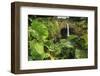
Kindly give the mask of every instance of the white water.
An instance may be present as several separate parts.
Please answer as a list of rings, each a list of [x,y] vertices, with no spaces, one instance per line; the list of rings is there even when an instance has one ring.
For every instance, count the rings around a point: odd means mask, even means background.
[[[69,36],[69,24],[67,24],[67,36]]]

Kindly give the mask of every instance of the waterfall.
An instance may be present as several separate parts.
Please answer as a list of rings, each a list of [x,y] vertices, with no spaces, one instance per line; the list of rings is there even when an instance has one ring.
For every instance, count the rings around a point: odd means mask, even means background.
[[[67,24],[67,36],[69,36],[69,24]]]

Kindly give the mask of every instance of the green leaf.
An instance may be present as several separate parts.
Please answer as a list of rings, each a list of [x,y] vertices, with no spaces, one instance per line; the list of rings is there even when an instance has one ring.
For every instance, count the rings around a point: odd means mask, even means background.
[[[55,51],[55,45],[52,40],[48,40],[45,44],[45,45],[48,49],[48,51]]]
[[[32,29],[37,33],[38,33],[40,39],[44,40],[45,39],[48,37],[48,30],[46,26],[41,22],[40,22],[37,20],[33,20],[31,24],[32,25]]]
[[[43,43],[38,42],[34,41],[31,41],[30,44],[31,54],[33,59],[43,59],[45,55]]]
[[[78,59],[83,58],[87,58],[88,55],[87,50],[83,50],[77,49],[75,51],[75,57]]]
[[[59,44],[63,47],[72,48],[74,48],[74,47],[71,42],[66,40],[67,39],[61,39],[60,41],[61,43]]]
[[[29,26],[28,35],[29,38],[33,37],[37,39],[38,40],[39,40],[39,36],[38,32],[34,30],[30,27]]]
[[[69,41],[77,38],[77,35],[69,35],[68,39]]]

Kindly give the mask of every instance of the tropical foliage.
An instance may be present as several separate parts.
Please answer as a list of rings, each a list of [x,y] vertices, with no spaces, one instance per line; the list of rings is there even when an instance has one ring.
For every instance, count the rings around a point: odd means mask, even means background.
[[[67,59],[74,59],[87,58],[88,56],[88,36],[87,38],[88,34],[87,31],[88,27],[87,26],[87,22],[88,22],[86,17],[66,17],[62,18],[64,17],[50,16],[39,16],[29,15],[28,18],[28,59],[31,60],[50,60]],[[68,33],[68,29],[69,31],[69,36]],[[67,26],[69,26],[69,30],[68,28]]]

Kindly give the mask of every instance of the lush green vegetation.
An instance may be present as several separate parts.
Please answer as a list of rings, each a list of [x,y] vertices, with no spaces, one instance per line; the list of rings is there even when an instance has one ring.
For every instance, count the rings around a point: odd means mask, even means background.
[[[31,60],[49,60],[66,59],[74,59],[87,58],[88,56],[88,41],[87,34],[88,36],[87,29],[88,29],[87,25],[88,21],[87,23],[87,18],[85,17],[67,17],[63,18],[65,17],[49,16],[37,16],[29,15],[28,18],[28,59]]]

